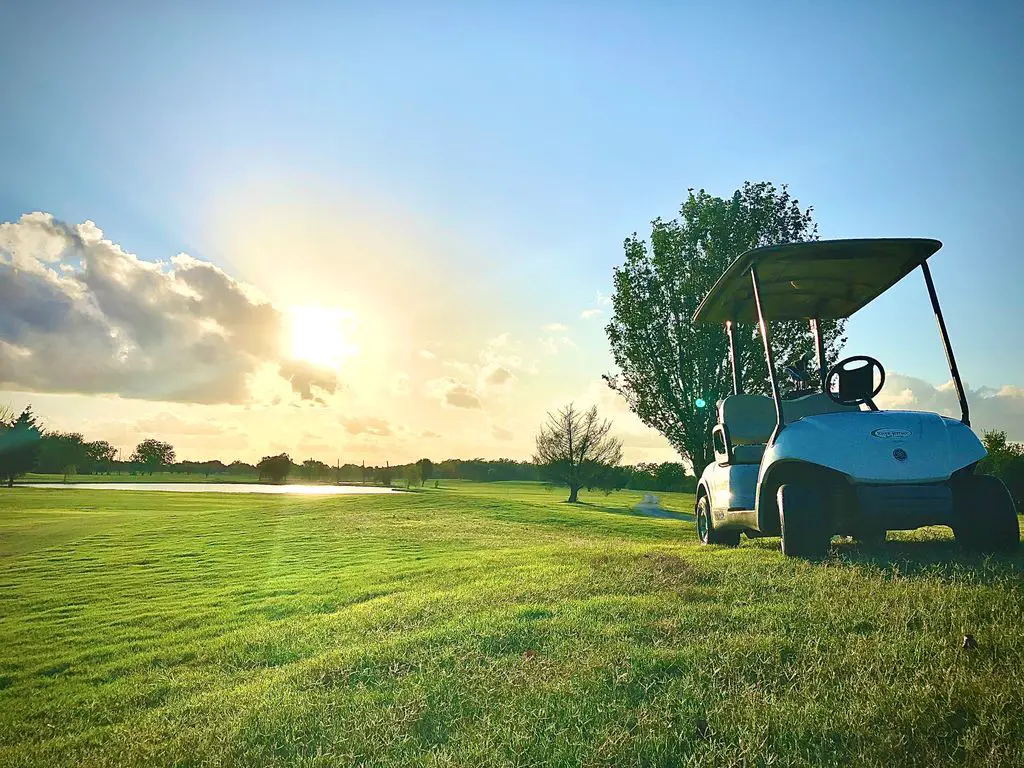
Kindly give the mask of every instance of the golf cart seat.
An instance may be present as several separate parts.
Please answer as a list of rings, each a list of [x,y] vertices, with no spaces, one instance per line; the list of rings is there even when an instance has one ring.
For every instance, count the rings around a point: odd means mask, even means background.
[[[759,464],[766,444],[776,425],[776,413],[773,400],[766,396],[751,394],[734,394],[718,402],[718,424],[724,428],[723,448],[729,449],[729,464]]]
[[[718,424],[724,427],[721,438],[715,438],[716,452],[727,457],[727,464],[760,464],[767,442],[776,426],[777,417],[773,400],[765,396],[753,394],[739,394],[730,396],[718,402]],[[791,423],[804,417],[830,413],[859,410],[859,406],[843,405],[835,402],[823,393],[813,393],[795,399],[782,401],[785,423]]]

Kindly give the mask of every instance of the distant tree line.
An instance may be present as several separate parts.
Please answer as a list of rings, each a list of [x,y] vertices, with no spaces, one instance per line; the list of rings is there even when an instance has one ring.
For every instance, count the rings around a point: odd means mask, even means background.
[[[448,459],[438,462],[425,458],[409,464],[373,465],[337,462],[333,465],[313,458],[294,460],[286,453],[263,457],[256,465],[239,460],[226,463],[219,459],[199,460],[178,460],[173,445],[154,438],[143,440],[127,458],[120,458],[116,447],[104,440],[89,441],[81,433],[47,430],[27,407],[20,415],[0,406],[0,481],[9,485],[18,477],[30,472],[58,475],[68,479],[78,475],[149,475],[158,472],[215,478],[225,477],[266,481],[365,483],[388,485],[399,483],[409,487],[445,480],[465,480],[477,482],[521,481],[562,483],[548,468],[537,463],[506,458],[492,459]],[[647,491],[693,491],[697,480],[687,473],[683,464],[667,462],[660,464],[643,463],[633,466],[614,466],[587,487],[609,490],[623,488]]]

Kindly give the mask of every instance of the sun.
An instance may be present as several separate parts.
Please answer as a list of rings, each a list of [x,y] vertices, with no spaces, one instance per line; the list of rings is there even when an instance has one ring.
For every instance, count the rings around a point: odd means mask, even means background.
[[[341,309],[316,306],[300,306],[289,309],[291,337],[291,357],[322,367],[340,368],[344,361],[357,354],[359,350],[352,340],[356,323],[356,319],[353,313]]]

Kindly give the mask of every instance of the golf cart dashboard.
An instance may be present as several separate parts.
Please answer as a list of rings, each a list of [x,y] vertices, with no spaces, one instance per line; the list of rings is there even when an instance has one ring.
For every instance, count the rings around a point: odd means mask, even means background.
[[[822,379],[822,393],[810,385],[811,379],[806,372],[806,360],[802,359],[795,365],[786,365],[784,369],[795,386],[791,391],[780,393],[780,399],[786,403],[819,394],[825,395],[836,404],[842,406],[856,406],[867,405],[870,410],[879,410],[873,401],[881,391],[885,381],[885,369],[878,360],[869,356],[859,355],[845,358],[832,365]]]
[[[839,403],[835,401],[825,393],[813,392],[805,393],[799,397],[783,401],[783,413],[787,424],[802,418],[830,413],[857,411],[861,410],[859,405]]]

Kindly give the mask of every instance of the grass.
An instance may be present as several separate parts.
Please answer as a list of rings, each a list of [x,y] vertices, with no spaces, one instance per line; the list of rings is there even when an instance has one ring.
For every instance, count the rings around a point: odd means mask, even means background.
[[[983,558],[962,554],[942,528],[898,535],[875,551],[837,543],[825,564],[785,561],[775,540],[747,541],[737,550],[697,546],[691,522],[635,516],[627,510],[642,494],[617,493],[577,508],[561,503],[562,493],[527,484],[454,485],[394,496],[310,498],[85,490],[3,489],[0,502],[0,766],[219,766],[832,765],[1024,765],[1024,557]],[[689,510],[689,496],[663,494],[670,509]],[[964,633],[977,637],[977,649],[962,650]]]

